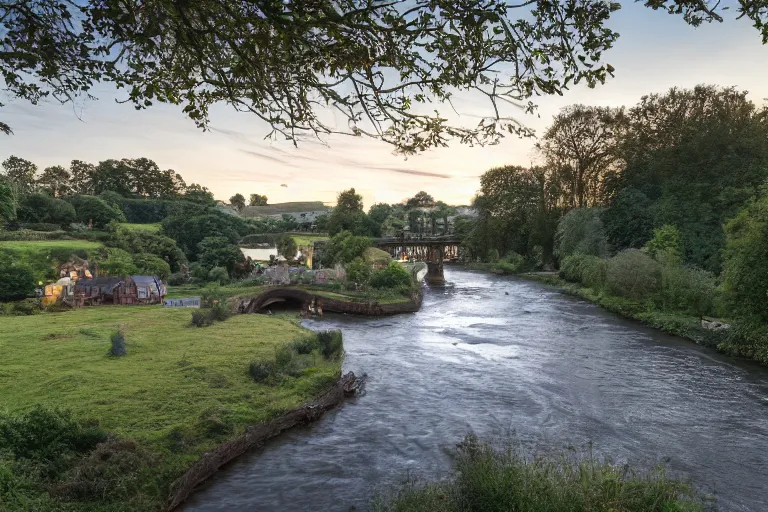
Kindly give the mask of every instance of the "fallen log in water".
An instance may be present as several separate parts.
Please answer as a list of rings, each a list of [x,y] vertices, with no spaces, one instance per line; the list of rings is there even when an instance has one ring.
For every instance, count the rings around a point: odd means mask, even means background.
[[[316,421],[328,410],[339,404],[347,397],[355,394],[363,387],[365,377],[358,378],[352,371],[340,378],[335,385],[310,403],[303,405],[267,422],[249,426],[243,434],[236,439],[221,445],[212,451],[206,453],[181,477],[172,485],[172,492],[165,507],[165,511],[173,511],[189,498],[195,489],[223,466],[251,449],[261,446],[264,442],[290,428]]]

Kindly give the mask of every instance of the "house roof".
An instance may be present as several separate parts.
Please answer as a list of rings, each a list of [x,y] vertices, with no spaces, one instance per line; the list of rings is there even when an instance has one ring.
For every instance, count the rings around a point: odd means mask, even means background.
[[[88,279],[83,279],[79,280],[76,284],[76,288],[88,287],[90,286],[109,287],[114,288],[121,284],[125,279],[121,277],[114,277],[110,276],[108,277],[99,277]]]

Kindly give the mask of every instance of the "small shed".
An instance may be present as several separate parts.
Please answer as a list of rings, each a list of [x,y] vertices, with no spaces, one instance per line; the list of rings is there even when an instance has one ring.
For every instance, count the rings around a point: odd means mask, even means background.
[[[75,284],[74,295],[74,306],[110,304],[119,305],[148,304],[161,304],[167,292],[165,286],[160,279],[150,276],[137,276],[111,277],[100,277],[89,279],[81,279]]]
[[[162,303],[163,299],[167,293],[166,287],[161,280],[153,276],[140,276],[136,275],[131,277],[136,289],[136,297],[139,303],[146,304]]]

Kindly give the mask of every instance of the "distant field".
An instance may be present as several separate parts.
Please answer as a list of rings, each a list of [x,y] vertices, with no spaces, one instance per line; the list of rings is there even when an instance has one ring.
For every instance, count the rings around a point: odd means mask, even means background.
[[[304,233],[300,234],[292,234],[290,235],[294,240],[298,246],[311,246],[316,241],[320,241],[329,240],[329,236],[326,234],[321,234]]]
[[[161,223],[144,224],[124,223],[119,224],[123,227],[136,231],[159,232],[161,228]]]
[[[103,246],[99,243],[81,240],[49,240],[47,241],[0,241],[0,251],[9,251],[17,253],[25,253],[31,255],[45,251],[56,250],[70,250],[72,251],[97,249]]]
[[[312,202],[296,202],[280,203],[264,206],[248,206],[243,210],[242,215],[246,217],[266,216],[271,215],[277,215],[285,213],[292,213],[312,211],[319,211],[330,210],[322,201],[314,201]]]

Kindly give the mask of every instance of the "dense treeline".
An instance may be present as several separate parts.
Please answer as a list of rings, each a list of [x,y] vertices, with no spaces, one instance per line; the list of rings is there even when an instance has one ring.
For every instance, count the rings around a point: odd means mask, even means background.
[[[466,233],[465,244],[469,259],[496,262],[505,270],[560,267],[562,276],[603,293],[630,300],[650,302],[659,310],[723,316],[739,320],[739,325],[759,326],[768,321],[765,306],[768,296],[768,251],[762,242],[768,233],[764,211],[768,192],[768,110],[756,106],[742,90],[702,85],[690,90],[673,88],[664,94],[645,95],[634,107],[614,109],[576,105],[563,109],[536,145],[542,164],[532,167],[510,166],[488,170],[481,178],[481,188],[473,203],[479,215]],[[768,339],[763,330],[747,349],[732,343],[733,352],[768,359]]]

